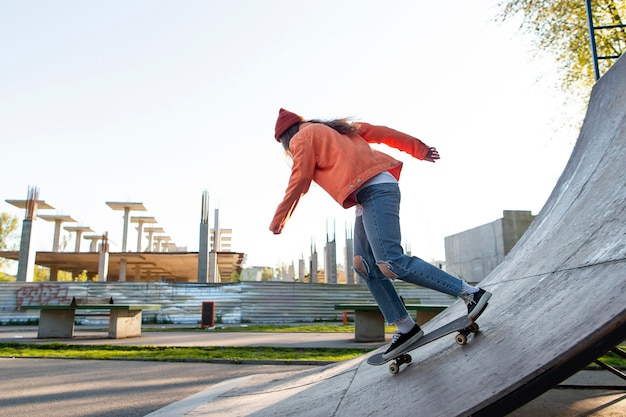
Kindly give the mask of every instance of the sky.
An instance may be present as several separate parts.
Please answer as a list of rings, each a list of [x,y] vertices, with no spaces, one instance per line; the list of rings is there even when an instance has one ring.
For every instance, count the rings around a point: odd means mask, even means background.
[[[403,242],[412,254],[427,260],[445,260],[444,237],[502,218],[502,210],[541,210],[569,158],[583,113],[559,92],[554,59],[537,52],[517,22],[497,23],[498,1],[453,0],[442,3],[410,0],[301,0],[186,0],[83,1],[3,0],[0,4],[0,128],[3,176],[0,182],[0,210],[24,219],[24,212],[5,201],[26,198],[29,187],[37,187],[40,198],[55,208],[37,214],[67,214],[97,234],[108,233],[114,252],[122,247],[123,212],[112,210],[105,202],[142,202],[148,210],[130,216],[153,216],[176,245],[198,251],[202,193],[208,191],[211,228],[215,209],[219,209],[221,228],[232,229],[231,250],[246,253],[246,266],[277,266],[308,259],[312,245],[322,254],[325,241],[334,237],[341,255],[347,227],[352,228],[354,209],[344,210],[316,185],[303,197],[281,236],[270,233],[269,224],[286,188],[290,172],[289,161],[273,136],[275,121],[281,107],[311,119],[350,118],[403,131],[438,149],[442,159],[432,165],[385,146],[376,147],[403,161],[401,220]],[[55,224],[38,219],[32,233],[36,251],[51,251]],[[137,232],[131,228],[127,247],[136,248]],[[74,250],[73,236],[67,232],[67,250]],[[81,250],[87,250],[90,243],[83,239]]]

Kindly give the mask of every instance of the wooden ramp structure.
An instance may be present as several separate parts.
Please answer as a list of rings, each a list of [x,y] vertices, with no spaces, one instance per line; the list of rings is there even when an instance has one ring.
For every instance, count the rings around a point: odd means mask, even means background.
[[[467,345],[457,346],[453,337],[443,338],[412,352],[413,362],[393,377],[386,368],[367,366],[366,356],[305,372],[287,373],[281,378],[258,375],[234,380],[216,387],[210,399],[197,406],[191,415],[232,416],[325,416],[358,417],[387,415],[400,416],[490,416],[505,415],[548,390],[626,339],[626,61],[623,57],[595,84],[581,132],[570,159],[551,195],[529,229],[508,256],[480,285],[493,293],[489,307],[479,320],[480,332],[470,336]],[[424,326],[426,333],[456,318],[466,311],[462,302],[457,301]]]

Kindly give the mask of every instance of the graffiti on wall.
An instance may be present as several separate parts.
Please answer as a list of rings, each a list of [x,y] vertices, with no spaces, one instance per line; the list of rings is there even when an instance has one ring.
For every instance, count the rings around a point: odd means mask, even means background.
[[[61,304],[71,303],[71,300],[68,296],[68,288],[57,285],[47,284],[43,284],[38,286],[31,286],[23,287],[15,291],[16,309],[20,309],[21,305],[38,305]]]

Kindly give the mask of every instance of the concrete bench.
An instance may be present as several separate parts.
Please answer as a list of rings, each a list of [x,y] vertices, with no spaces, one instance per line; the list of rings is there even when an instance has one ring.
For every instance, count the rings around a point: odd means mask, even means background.
[[[83,303],[74,298],[70,304],[60,305],[22,305],[20,310],[40,310],[40,316],[38,330],[38,338],[72,338],[74,334],[74,325],[78,310],[89,314],[101,315],[105,311],[109,317],[108,338],[119,339],[141,336],[142,310],[147,309],[159,309],[160,305],[140,305],[114,304],[112,299],[107,303]]]
[[[344,311],[344,319],[347,312],[354,311],[355,333],[355,342],[378,342],[385,341],[385,320],[380,310],[376,304],[337,304],[334,309]],[[416,311],[416,322],[421,326],[449,306],[446,305],[419,304],[405,304],[406,309]]]

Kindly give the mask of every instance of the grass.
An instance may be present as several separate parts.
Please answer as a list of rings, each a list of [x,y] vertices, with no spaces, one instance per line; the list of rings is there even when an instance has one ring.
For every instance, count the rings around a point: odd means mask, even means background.
[[[252,332],[297,333],[354,333],[355,330],[354,325],[330,324],[323,323],[319,324],[285,325],[249,325],[233,326],[231,327],[218,325],[212,329],[196,327],[198,326],[183,328],[185,327],[143,327],[142,331],[146,332],[155,331],[205,331],[228,332]],[[385,326],[385,333],[393,333],[395,330],[395,326]]]
[[[601,357],[599,361],[607,365],[618,368],[626,368],[626,360],[618,355],[612,352],[608,352],[608,353]],[[622,351],[626,352],[626,345],[621,345],[620,347]]]
[[[21,357],[91,359],[105,360],[116,359],[166,361],[183,361],[206,362],[222,360],[238,363],[245,361],[306,361],[326,363],[347,360],[366,353],[366,349],[310,348],[250,347],[177,347],[155,346],[125,346],[103,345],[70,345],[59,343],[31,344],[10,343],[0,343],[0,357]]]
[[[147,346],[83,345],[56,343],[33,344],[11,343],[0,343],[0,357],[20,357],[94,359],[106,360],[114,359],[168,361],[185,361],[208,362],[217,360],[238,363],[245,361],[260,361],[311,362],[327,363],[351,359],[374,349],[306,348],[259,347],[181,347]],[[160,326],[143,325],[142,332],[187,332],[191,331],[206,332],[289,332],[304,333],[308,332],[325,333],[339,332],[344,333],[354,333],[354,325],[349,325],[322,323],[318,324],[286,325],[259,325],[223,327],[219,326],[211,329],[198,327]]]
[[[223,360],[235,363],[246,361],[283,361],[287,362],[308,361],[324,363],[342,361],[362,355],[373,349],[303,348],[261,347],[185,347],[90,345],[70,345],[59,343],[31,344],[10,343],[0,343],[0,357],[39,357],[89,359],[129,359],[163,361],[207,361]],[[289,332],[302,333],[311,332],[324,333],[329,332],[354,333],[354,325],[320,323],[318,324],[286,325],[259,325],[223,327],[208,329],[197,327],[144,327],[143,332],[184,331],[223,332]],[[626,368],[626,359],[611,352],[599,358],[603,363],[619,368]],[[394,331],[394,327],[386,326],[385,331],[389,333]],[[622,344],[621,348],[626,351],[626,344]]]
[[[0,343],[0,357],[61,358],[92,360],[133,360],[209,362],[218,360],[233,363],[241,363],[247,361],[282,361],[286,363],[294,362],[331,363],[351,359],[368,352],[368,349],[312,348],[251,347],[178,347],[156,346],[125,346],[103,345],[71,345],[60,343],[28,344],[17,343]],[[610,351],[600,359],[604,363],[617,368],[626,368],[626,360]]]

